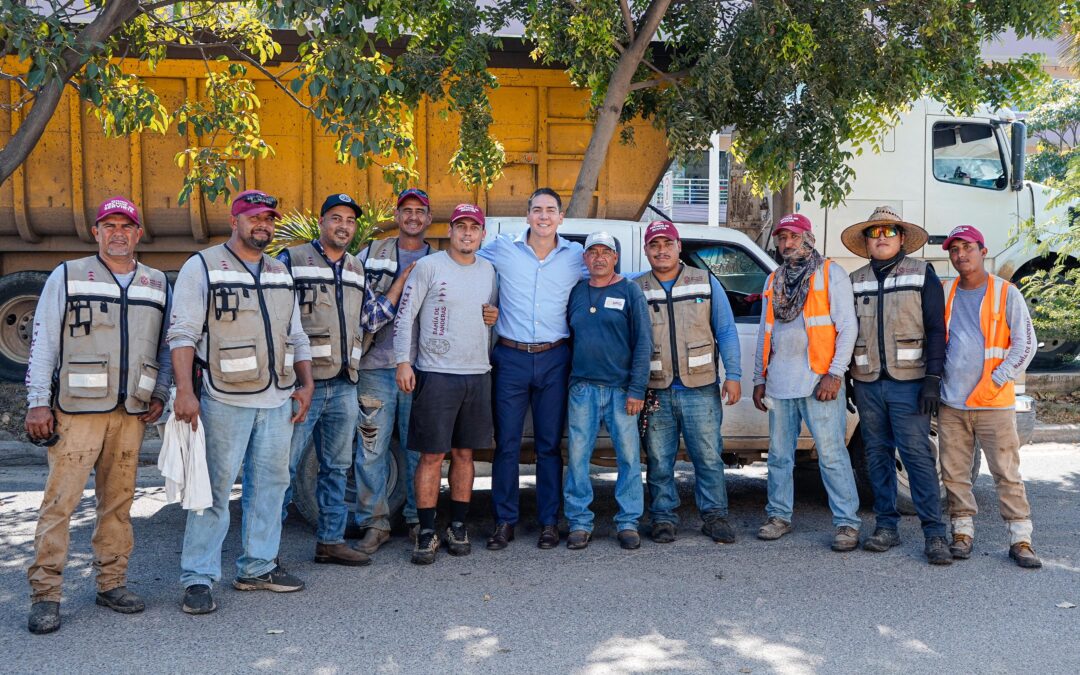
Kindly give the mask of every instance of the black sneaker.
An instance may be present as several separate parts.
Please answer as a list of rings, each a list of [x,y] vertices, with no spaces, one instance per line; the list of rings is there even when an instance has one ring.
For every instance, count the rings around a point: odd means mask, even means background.
[[[201,584],[186,587],[182,607],[183,612],[194,615],[207,614],[215,611],[217,607],[212,597],[210,586]]]
[[[411,558],[411,563],[419,565],[427,565],[432,564],[435,560],[439,545],[439,539],[435,531],[422,531],[418,535]]]
[[[703,525],[701,530],[703,534],[712,538],[713,541],[719,543],[734,543],[736,539],[734,530],[724,517],[706,515],[704,519]]]
[[[675,541],[676,537],[676,527],[674,523],[666,522],[653,522],[650,535],[651,540],[656,543],[670,543]]]
[[[300,591],[304,588],[304,582],[288,573],[281,567],[277,566],[265,574],[257,577],[237,577],[233,583],[234,588],[241,591],[264,590],[281,593]]]
[[[60,628],[61,622],[59,610],[59,602],[51,601],[38,601],[32,603],[28,619],[28,630],[34,634],[46,634],[54,632]]]
[[[463,523],[453,524],[446,528],[445,535],[445,541],[449,554],[453,556],[463,556],[471,554],[471,545],[468,536],[467,526]]]

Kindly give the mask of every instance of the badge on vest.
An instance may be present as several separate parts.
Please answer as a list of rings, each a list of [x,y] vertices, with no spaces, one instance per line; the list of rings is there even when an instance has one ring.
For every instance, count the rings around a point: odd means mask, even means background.
[[[605,299],[604,307],[609,309],[624,310],[625,300],[626,299],[620,298],[609,297]]]

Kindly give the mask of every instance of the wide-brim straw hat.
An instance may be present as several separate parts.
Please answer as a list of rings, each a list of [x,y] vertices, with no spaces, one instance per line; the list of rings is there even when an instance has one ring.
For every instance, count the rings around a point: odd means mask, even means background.
[[[866,244],[866,239],[863,233],[866,228],[873,225],[893,225],[901,228],[904,234],[902,249],[905,254],[909,254],[923,247],[929,239],[928,232],[921,227],[909,222],[903,221],[893,208],[886,206],[881,206],[876,208],[867,220],[849,226],[841,233],[841,239],[846,248],[856,255],[865,258],[870,258]]]

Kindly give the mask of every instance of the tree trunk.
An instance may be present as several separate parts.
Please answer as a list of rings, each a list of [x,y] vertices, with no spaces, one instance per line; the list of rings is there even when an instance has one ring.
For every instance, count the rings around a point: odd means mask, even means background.
[[[604,102],[598,111],[591,138],[582,163],[567,212],[567,217],[589,217],[593,194],[613,136],[616,130],[633,78],[658,27],[672,0],[652,0],[644,15],[642,23],[631,45],[623,51],[609,82]]]
[[[93,45],[104,43],[125,23],[140,11],[137,0],[114,0],[106,3],[94,20],[81,30],[77,39],[80,50],[69,50],[62,55],[61,76],[49,76],[47,81],[34,97],[32,105],[8,143],[0,151],[0,184],[4,183],[27,158],[40,139],[59,103],[65,87],[70,80],[83,66],[82,56],[96,53],[101,51]]]

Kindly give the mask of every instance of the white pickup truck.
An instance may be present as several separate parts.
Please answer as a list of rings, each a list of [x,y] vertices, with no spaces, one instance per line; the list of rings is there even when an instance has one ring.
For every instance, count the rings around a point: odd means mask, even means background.
[[[768,416],[754,408],[751,398],[754,351],[762,303],[757,299],[768,275],[777,265],[766,252],[745,235],[735,230],[699,225],[678,225],[683,242],[682,258],[685,264],[707,270],[714,275],[726,291],[734,313],[740,339],[744,396],[737,405],[724,408],[723,425],[724,461],[731,466],[740,466],[764,460],[767,456],[769,441]],[[620,250],[619,272],[632,274],[649,269],[643,251],[643,222],[591,219],[567,219],[559,228],[561,236],[583,243],[590,232],[604,230],[616,237]],[[313,447],[309,447],[300,465],[294,488],[294,500],[304,517],[314,524],[318,511],[315,488],[318,467]],[[857,414],[853,413],[848,416],[847,438],[861,494],[867,498],[870,489],[866,474]],[[394,439],[394,460],[388,477],[391,513],[399,517],[405,497],[404,480],[406,459]],[[1017,402],[1019,432],[1023,444],[1030,438],[1035,422],[1034,403],[1029,397],[1020,395]],[[492,218],[487,222],[488,240],[501,233],[517,234],[526,228],[524,218]],[[906,472],[898,457],[897,468],[901,511],[913,513]],[[817,460],[812,439],[804,426],[798,447],[797,462],[811,463]],[[614,456],[609,440],[602,435],[593,458],[594,464],[614,466]],[[531,420],[527,420],[521,463],[532,463]],[[477,450],[475,456],[478,461],[490,461],[492,450]],[[350,472],[347,501],[354,502],[354,483]],[[977,456],[973,469],[973,478],[978,475],[982,458]],[[931,431],[931,440],[936,450],[936,430]]]

